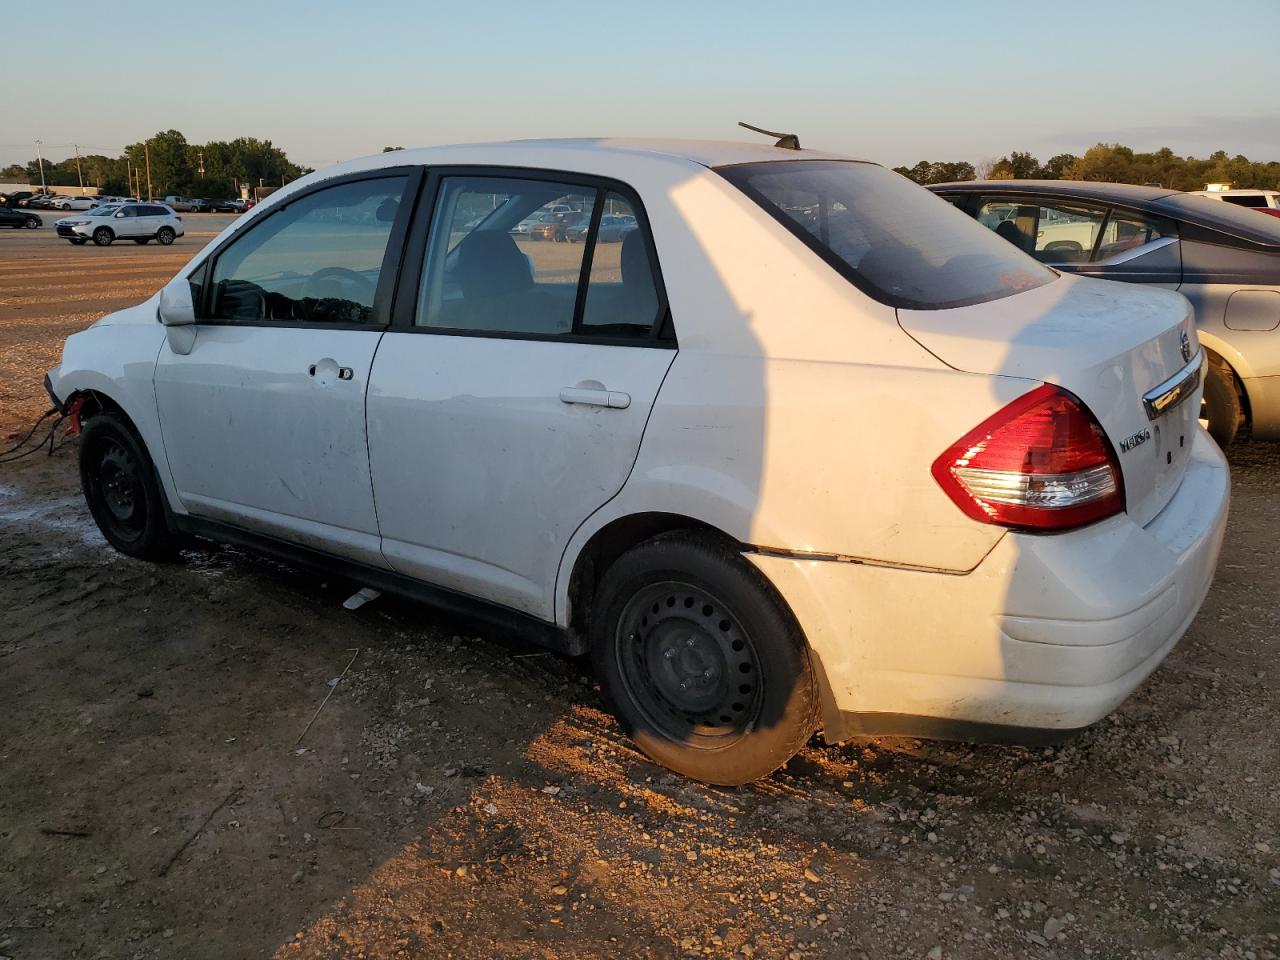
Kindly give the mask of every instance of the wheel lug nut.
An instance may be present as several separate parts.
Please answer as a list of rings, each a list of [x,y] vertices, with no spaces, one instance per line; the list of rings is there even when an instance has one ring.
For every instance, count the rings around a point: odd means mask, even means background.
[[[665,659],[672,659],[675,655],[676,651],[673,649],[667,649],[664,654]]]
[[[712,676],[713,671],[709,668],[704,670],[703,677],[709,680]]]

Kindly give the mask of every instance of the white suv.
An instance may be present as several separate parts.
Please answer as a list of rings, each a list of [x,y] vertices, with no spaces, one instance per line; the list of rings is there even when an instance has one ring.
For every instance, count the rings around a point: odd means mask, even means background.
[[[1231,189],[1227,190],[1212,190],[1192,191],[1197,195],[1220,201],[1250,208],[1271,211],[1280,210],[1280,191],[1263,189]]]
[[[152,202],[101,205],[87,212],[84,216],[59,219],[55,224],[57,235],[66,239],[75,245],[82,245],[91,240],[99,246],[106,246],[118,239],[130,239],[139,244],[146,244],[153,239],[163,245],[168,245],[185,232],[179,215],[164,204]]]
[[[1060,737],[1111,712],[1166,656],[1196,615],[1214,573],[1229,504],[1226,461],[1198,421],[1203,360],[1187,300],[1173,292],[1057,274],[940,199],[879,166],[825,154],[743,144],[593,140],[478,145],[407,151],[352,161],[293,182],[226,230],[156,296],[69,338],[47,384],[57,406],[84,419],[79,468],[90,511],[110,544],[134,557],[161,558],[190,535],[250,546],[378,588],[489,617],[569,654],[589,653],[623,727],[654,759],[700,779],[731,785],[769,774],[820,728],[827,740],[890,733],[988,739]],[[531,243],[512,228],[564,204],[592,218],[581,244]],[[599,227],[604,214],[634,218],[635,228],[607,239]]]

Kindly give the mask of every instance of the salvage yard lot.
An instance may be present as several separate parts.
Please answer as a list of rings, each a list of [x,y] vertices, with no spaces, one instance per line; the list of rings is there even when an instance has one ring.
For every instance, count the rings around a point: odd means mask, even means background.
[[[113,553],[97,533],[79,495],[74,443],[0,469],[0,954],[20,959],[53,957],[929,957],[1195,957],[1274,958],[1280,954],[1280,666],[1280,445],[1242,443],[1232,449],[1233,511],[1216,582],[1197,621],[1166,663],[1114,716],[1059,748],[1035,750],[886,739],[808,748],[770,780],[738,791],[703,787],[653,766],[625,742],[583,666],[432,610],[384,598],[354,613],[340,607],[353,588],[224,547],[195,546],[173,565],[151,566]],[[40,383],[66,335],[153,292],[233,218],[184,214],[188,234],[171,246],[72,247],[45,231],[0,231],[0,434],[32,421],[48,405]]]

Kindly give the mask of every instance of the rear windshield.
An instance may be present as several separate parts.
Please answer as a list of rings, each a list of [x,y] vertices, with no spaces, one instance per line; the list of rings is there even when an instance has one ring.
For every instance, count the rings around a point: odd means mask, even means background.
[[[994,300],[1050,282],[1055,274],[944,200],[881,166],[865,162],[797,160],[731,165],[718,170],[864,292],[891,306],[915,309],[943,309]]]
[[[1217,229],[1234,236],[1269,245],[1280,245],[1280,218],[1269,217],[1253,209],[1219,201],[1202,195],[1191,193],[1174,193],[1155,202],[1152,206],[1212,229]]]

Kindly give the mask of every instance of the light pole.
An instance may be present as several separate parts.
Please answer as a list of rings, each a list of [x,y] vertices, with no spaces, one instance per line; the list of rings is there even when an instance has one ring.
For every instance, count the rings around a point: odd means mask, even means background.
[[[34,141],[37,148],[39,169],[41,182],[41,193],[47,192],[46,187],[41,148],[43,141],[38,139]]]

